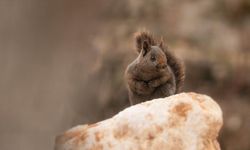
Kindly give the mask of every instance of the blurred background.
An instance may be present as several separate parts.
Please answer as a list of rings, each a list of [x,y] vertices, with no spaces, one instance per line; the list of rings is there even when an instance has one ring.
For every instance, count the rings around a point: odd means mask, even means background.
[[[244,0],[108,0],[68,0],[0,0],[0,7],[0,150],[35,150],[53,149],[55,136],[72,127],[80,124],[91,123],[102,120],[111,116],[128,106],[128,97],[124,79],[124,72],[127,65],[137,57],[134,47],[133,33],[144,27],[158,36],[163,36],[170,50],[185,62],[186,68],[186,79],[183,91],[192,91],[210,95],[220,104],[224,113],[224,125],[219,138],[222,150],[250,150],[250,144],[250,17],[250,0]]]

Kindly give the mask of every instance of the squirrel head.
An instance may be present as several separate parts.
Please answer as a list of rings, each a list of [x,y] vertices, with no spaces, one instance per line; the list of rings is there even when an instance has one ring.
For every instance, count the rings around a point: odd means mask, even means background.
[[[160,72],[166,69],[167,65],[167,59],[165,54],[162,49],[163,43],[161,41],[159,45],[152,45],[147,41],[146,40],[142,42],[141,49],[139,56],[139,64],[141,68],[142,69],[146,72]]]

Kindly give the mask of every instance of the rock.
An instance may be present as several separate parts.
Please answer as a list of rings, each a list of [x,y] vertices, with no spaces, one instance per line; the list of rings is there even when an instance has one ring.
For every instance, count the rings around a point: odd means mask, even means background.
[[[113,117],[109,119],[90,125],[80,125],[69,130],[56,138],[55,150],[163,150],[161,149],[170,150],[219,150],[220,148],[219,144],[217,141],[218,134],[223,124],[222,116],[222,112],[218,104],[208,96],[194,93],[183,93],[164,98],[156,99],[132,106],[122,111]]]

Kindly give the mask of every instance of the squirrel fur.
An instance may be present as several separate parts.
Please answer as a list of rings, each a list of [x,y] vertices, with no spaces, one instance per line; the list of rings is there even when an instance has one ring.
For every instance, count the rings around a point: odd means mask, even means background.
[[[162,38],[160,41],[155,39],[149,32],[144,31],[142,32],[137,32],[135,35],[135,39],[136,49],[139,54],[137,58],[130,64],[128,66],[125,73],[125,76],[129,93],[129,97],[131,105],[143,102],[149,100],[157,98],[166,97],[178,93],[183,85],[185,75],[184,71],[184,67],[183,63],[172,54],[167,48],[164,44]]]

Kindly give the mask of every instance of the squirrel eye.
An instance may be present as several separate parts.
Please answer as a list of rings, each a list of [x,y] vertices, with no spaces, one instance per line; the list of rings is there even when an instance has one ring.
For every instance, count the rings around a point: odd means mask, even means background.
[[[151,61],[155,61],[156,60],[155,56],[151,56],[150,60],[151,58]]]

